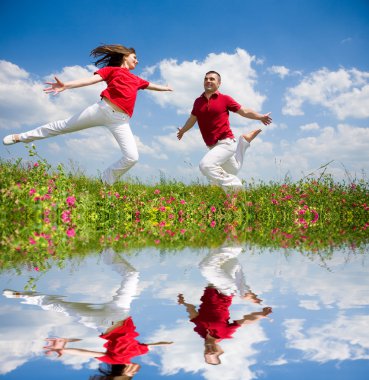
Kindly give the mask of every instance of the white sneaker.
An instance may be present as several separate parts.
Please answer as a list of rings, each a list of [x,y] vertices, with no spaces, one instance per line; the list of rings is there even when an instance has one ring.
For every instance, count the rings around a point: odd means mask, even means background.
[[[15,140],[15,136],[13,135],[8,135],[3,138],[3,144],[6,145],[12,145],[19,142],[20,141]]]

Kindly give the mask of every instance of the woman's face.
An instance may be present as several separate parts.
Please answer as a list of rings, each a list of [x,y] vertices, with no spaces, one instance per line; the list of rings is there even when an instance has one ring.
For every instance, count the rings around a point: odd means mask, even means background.
[[[138,61],[135,53],[132,53],[125,57],[123,62],[122,67],[124,67],[130,70],[133,70],[136,66],[138,63]]]

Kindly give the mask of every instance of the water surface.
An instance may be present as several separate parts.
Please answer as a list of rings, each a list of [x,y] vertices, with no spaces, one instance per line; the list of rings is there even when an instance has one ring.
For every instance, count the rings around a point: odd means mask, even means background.
[[[206,379],[211,380],[284,379],[366,379],[369,367],[369,302],[368,249],[363,254],[337,249],[328,259],[316,254],[305,255],[295,251],[261,251],[256,248],[234,246],[214,249],[171,251],[148,249],[135,252],[115,252],[110,249],[92,253],[87,257],[66,262],[64,268],[54,268],[42,274],[24,269],[21,274],[5,273],[1,274],[1,308],[0,379],[90,379],[99,374],[98,368],[101,363],[96,359],[64,353],[60,358],[54,353],[45,356],[45,339],[54,336],[82,339],[67,346],[100,351],[104,342],[99,336],[114,322],[131,316],[140,335],[135,339],[142,342],[174,341],[172,345],[154,346],[147,354],[131,359],[142,366],[133,379]],[[198,310],[204,291],[208,286],[220,293],[233,294],[229,308],[230,322],[249,318],[267,307],[273,309],[270,315],[234,329],[233,337],[218,342],[223,352],[219,357],[221,365],[208,365],[204,359],[204,339],[195,331],[185,306],[178,303],[178,295],[183,294],[185,302]],[[37,277],[36,292],[25,292],[24,287],[31,275]],[[254,294],[245,299],[244,294]]]

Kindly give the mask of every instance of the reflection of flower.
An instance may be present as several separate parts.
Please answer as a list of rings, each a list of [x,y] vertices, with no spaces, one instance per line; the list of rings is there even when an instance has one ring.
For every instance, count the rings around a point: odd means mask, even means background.
[[[68,210],[64,210],[62,213],[61,218],[64,224],[65,223],[69,223],[71,221],[70,216],[70,211]]]
[[[298,217],[294,222],[295,224],[300,225],[304,228],[307,228],[317,222],[319,218],[319,214],[318,213],[315,209],[311,208],[306,205],[303,206],[303,207],[295,209],[294,212]]]

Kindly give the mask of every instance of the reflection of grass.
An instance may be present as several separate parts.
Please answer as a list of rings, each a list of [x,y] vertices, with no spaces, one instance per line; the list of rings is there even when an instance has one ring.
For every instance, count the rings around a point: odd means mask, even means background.
[[[36,270],[46,269],[51,259],[56,259],[60,262],[70,253],[88,251],[100,246],[112,246],[118,249],[143,247],[152,245],[170,248],[182,248],[186,246],[217,246],[227,238],[265,247],[285,247],[296,248],[305,252],[326,251],[335,246],[358,246],[368,241],[369,213],[368,182],[336,183],[328,176],[316,181],[308,179],[297,183],[262,183],[249,185],[246,190],[238,194],[226,195],[217,187],[197,185],[187,186],[179,182],[162,182],[154,186],[148,186],[141,184],[119,183],[111,187],[105,187],[97,180],[65,173],[62,166],[54,169],[41,159],[25,166],[20,162],[0,162],[1,190],[1,213],[0,218],[2,251],[0,255],[0,266],[6,269],[25,262]],[[36,154],[31,147],[31,156]]]

